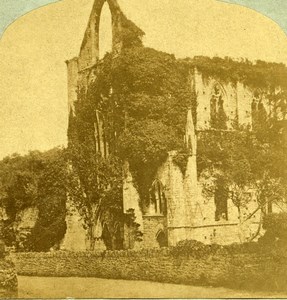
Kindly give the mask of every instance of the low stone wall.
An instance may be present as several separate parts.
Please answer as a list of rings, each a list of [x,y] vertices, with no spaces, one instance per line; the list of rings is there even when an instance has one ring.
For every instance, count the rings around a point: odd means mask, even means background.
[[[127,251],[108,251],[100,253],[84,252],[64,252],[64,251],[49,253],[16,253],[14,258],[19,275],[34,276],[73,277],[91,277],[134,280],[143,280],[194,285],[224,286],[232,288],[283,291],[287,291],[287,258],[272,255],[240,254],[233,255],[229,254],[219,254],[211,255],[205,258],[196,258],[193,256],[174,255],[170,249]]]
[[[17,275],[16,271],[15,266],[9,259],[5,258],[0,258],[0,298],[12,298],[17,297],[18,286]]]

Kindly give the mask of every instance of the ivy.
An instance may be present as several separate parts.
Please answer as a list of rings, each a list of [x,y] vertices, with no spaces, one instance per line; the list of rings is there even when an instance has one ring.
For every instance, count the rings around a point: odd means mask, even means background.
[[[183,141],[187,110],[191,107],[194,121],[196,127],[197,96],[190,76],[195,67],[201,72],[206,79],[213,77],[222,82],[242,83],[249,86],[267,88],[272,87],[274,101],[274,91],[276,86],[287,87],[284,78],[287,74],[286,67],[282,64],[242,61],[234,61],[230,59],[199,57],[191,59],[178,60],[172,55],[149,48],[143,47],[141,40],[144,33],[122,15],[122,36],[123,46],[120,53],[109,53],[94,67],[95,80],[89,83],[87,89],[79,90],[78,99],[75,105],[75,116],[70,116],[69,129],[69,151],[73,169],[77,179],[73,178],[74,183],[79,181],[81,186],[76,193],[77,203],[88,228],[92,228],[100,214],[102,224],[107,223],[110,231],[128,221],[122,210],[122,188],[123,176],[121,169],[125,161],[128,161],[135,185],[140,195],[142,210],[146,200],[150,198],[149,191],[152,183],[156,177],[158,168],[162,165],[172,150],[178,151],[173,160],[185,174],[189,153],[184,149]],[[266,159],[275,148],[280,152],[270,141],[262,140],[259,133],[264,119],[260,113],[254,119],[259,124],[255,133],[248,131],[239,131],[240,127],[236,120],[234,133],[226,131],[227,116],[221,108],[219,114],[213,117],[210,125],[214,130],[199,134],[198,157],[198,177],[206,170],[216,170],[224,180],[222,190],[232,183],[243,186],[262,177],[267,160],[257,169],[258,161]],[[101,138],[96,133],[102,128]],[[107,214],[112,221],[108,222]],[[113,232],[115,237],[119,232]],[[110,241],[105,243],[111,245]]]
[[[186,150],[188,149],[183,149],[179,151],[177,151],[177,152],[173,158],[173,162],[179,167],[183,175],[184,174],[185,174],[187,168],[188,158],[190,155],[189,151]]]
[[[126,18],[126,16],[120,11],[119,11],[121,18],[121,27],[122,25],[120,40],[121,40],[123,44],[123,48],[138,47],[142,46],[142,37],[143,37],[145,33],[130,20]]]
[[[125,128],[119,136],[118,145],[119,150],[118,155],[124,160],[128,160],[137,186],[142,200],[145,201],[149,196],[149,191],[151,184],[155,177],[157,169],[166,159],[169,151],[182,148],[182,143],[186,119],[186,112],[192,101],[192,93],[188,86],[188,69],[180,63],[171,55],[147,48],[138,48],[131,51],[125,51],[115,63],[115,67],[113,70],[113,89],[119,96],[119,103],[121,103],[125,118],[124,122]]]
[[[183,61],[189,65],[197,68],[206,78],[213,77],[223,82],[232,82],[234,83],[241,82],[247,86],[251,86],[257,88],[280,87],[286,90],[287,86],[287,67],[282,63],[273,63],[261,61],[259,60],[254,63],[246,59],[242,59],[241,61],[237,61],[233,60],[229,57],[222,58],[218,57],[211,58],[203,56],[197,56],[192,59],[188,58]]]
[[[73,140],[72,144],[86,144],[86,157],[90,157],[95,150],[94,129],[94,123],[96,116],[96,111],[100,111],[104,122],[104,135],[110,147],[110,154],[117,156],[122,161],[129,160],[130,167],[142,200],[147,199],[149,189],[159,167],[166,159],[169,151],[182,148],[187,108],[191,105],[193,97],[188,84],[188,71],[184,64],[178,62],[174,56],[151,49],[140,47],[135,47],[131,49],[124,49],[121,54],[114,59],[111,54],[106,55],[96,71],[97,79],[89,85],[87,92],[79,92],[79,100],[76,104],[76,117],[74,121],[78,124],[73,127],[78,133],[78,141]],[[70,137],[74,131],[70,130]]]

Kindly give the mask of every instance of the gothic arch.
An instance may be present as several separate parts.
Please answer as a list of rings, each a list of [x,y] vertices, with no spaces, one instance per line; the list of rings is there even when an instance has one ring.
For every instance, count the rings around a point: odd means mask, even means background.
[[[164,187],[161,181],[157,178],[153,181],[153,182],[150,189],[150,196],[149,209],[150,213],[155,214],[165,215],[166,211],[166,199],[164,191]]]
[[[228,100],[228,96],[226,91],[224,87],[219,81],[215,81],[212,85],[210,96],[211,97],[212,97],[216,89],[219,89],[223,96],[225,102],[226,101]]]
[[[267,120],[267,111],[265,106],[264,103],[263,91],[259,88],[258,88],[253,91],[253,96],[251,109],[252,115],[252,126],[253,130],[257,130],[259,128],[264,124],[266,124]]]
[[[116,0],[96,0],[94,4],[87,28],[85,32],[84,38],[82,42],[81,47],[79,58],[79,70],[84,70],[89,67],[93,66],[107,51],[120,51],[122,45],[120,41],[121,25],[121,19],[120,8]],[[102,33],[106,26],[109,35],[107,44],[105,41],[105,37]],[[100,44],[104,44],[103,43],[109,46],[102,48]],[[104,23],[104,29],[99,28],[102,27]],[[106,25],[108,24],[108,28]]]
[[[260,103],[262,103],[262,90],[259,88],[258,88],[254,90],[252,98],[253,98],[252,101],[252,110],[253,112],[259,110]]]
[[[226,129],[227,125],[226,124],[227,121],[227,117],[224,111],[224,102],[227,102],[228,98],[227,94],[223,86],[219,82],[215,82],[212,87],[210,97],[210,126],[215,129]]]
[[[112,17],[112,13],[111,12],[110,7],[107,1],[105,1],[102,6],[99,18],[98,42],[99,59],[103,58],[107,52],[111,52],[113,47]]]

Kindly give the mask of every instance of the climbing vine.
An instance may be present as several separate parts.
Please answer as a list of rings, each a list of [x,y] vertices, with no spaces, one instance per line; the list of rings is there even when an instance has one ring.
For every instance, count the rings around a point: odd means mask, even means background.
[[[142,200],[148,197],[147,193],[154,178],[157,170],[167,157],[169,151],[182,148],[187,109],[191,104],[192,97],[188,85],[188,70],[172,56],[149,48],[138,47],[124,50],[118,57],[113,59],[111,54],[107,54],[97,72],[97,80],[90,85],[86,93],[79,93],[79,100],[76,110],[77,128],[79,139],[89,140],[87,148],[92,154],[95,149],[94,132],[94,121],[96,117],[96,111],[100,111],[104,122],[104,135],[109,144],[111,154],[116,155],[122,162],[128,160],[138,189],[141,195]],[[79,122],[84,122],[80,126]]]
[[[124,129],[119,137],[118,144],[118,155],[123,159],[129,161],[131,170],[143,201],[149,197],[148,192],[155,175],[158,168],[166,159],[169,151],[182,148],[187,108],[191,105],[192,97],[188,85],[188,69],[176,60],[173,56],[147,48],[138,48],[131,51],[126,51],[122,55],[115,63],[113,87],[119,96],[119,102],[124,111]]]
[[[231,82],[235,83],[240,82],[248,86],[257,88],[272,87],[282,86],[283,90],[287,88],[287,67],[282,63],[272,63],[258,60],[254,63],[246,59],[241,59],[241,61],[236,61],[228,57],[223,58],[217,57],[212,58],[203,56],[197,56],[192,59],[188,58],[183,61],[191,66],[196,67],[206,78],[213,77],[223,82]]]
[[[142,46],[142,37],[143,37],[145,33],[130,20],[121,12],[118,13],[120,13],[121,21],[121,34],[120,39],[123,43],[123,48],[139,47]]]
[[[85,88],[79,90],[77,103],[75,105],[75,116],[70,116],[69,129],[69,149],[73,170],[78,176],[72,180],[81,182],[77,189],[79,209],[86,220],[87,228],[92,230],[93,225],[99,218],[103,224],[109,219],[114,220],[108,224],[110,232],[124,222],[126,217],[123,213],[122,200],[123,165],[127,160],[140,197],[142,209],[150,196],[149,191],[158,169],[167,158],[169,151],[178,150],[173,159],[184,174],[189,153],[184,148],[183,141],[187,110],[191,107],[195,126],[196,124],[197,96],[192,84],[190,75],[196,67],[206,78],[213,77],[223,82],[239,82],[251,86],[272,88],[273,92],[277,86],[287,87],[282,78],[287,75],[286,66],[279,64],[272,64],[259,61],[255,64],[248,61],[237,62],[229,59],[198,57],[191,59],[179,60],[169,54],[143,47],[141,40],[144,33],[123,16],[123,28],[122,35],[123,47],[121,53],[108,53],[94,69],[95,79]],[[259,140],[258,136],[248,131],[228,133],[226,125],[227,118],[222,108],[209,125],[217,130],[199,135],[198,160],[198,176],[205,170],[218,170],[225,177],[224,185],[235,183],[242,186],[257,178],[262,170],[255,167],[259,159],[265,159],[273,148],[267,143]],[[111,239],[118,237],[119,232],[115,230]],[[118,247],[121,242],[117,241],[113,247]]]

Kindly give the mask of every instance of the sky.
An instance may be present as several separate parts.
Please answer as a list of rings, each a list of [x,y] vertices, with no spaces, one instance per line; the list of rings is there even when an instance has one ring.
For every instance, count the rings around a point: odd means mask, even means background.
[[[51,3],[59,1],[57,0],[0,0],[0,36],[9,25],[19,17],[32,10]],[[281,26],[283,30],[287,33],[287,0],[224,0],[224,2],[237,4],[246,6],[255,10],[271,18]],[[273,4],[276,3],[276,5]]]
[[[92,6],[93,0],[0,0],[0,47],[0,159],[5,156],[16,152],[21,153],[36,149],[44,151],[58,145],[65,145],[68,118],[67,99],[67,90],[66,67],[64,61],[77,55]],[[287,32],[287,0],[228,0],[224,2],[242,4],[255,9],[274,20]],[[35,13],[30,11],[46,5],[45,9],[39,9]],[[206,12],[204,21],[208,22],[208,10]],[[204,0],[189,0],[201,4]],[[158,42],[157,33],[155,33],[155,42]],[[127,3],[134,0],[120,0]],[[238,44],[238,48],[242,48],[242,44]],[[54,5],[47,4],[58,2]]]

